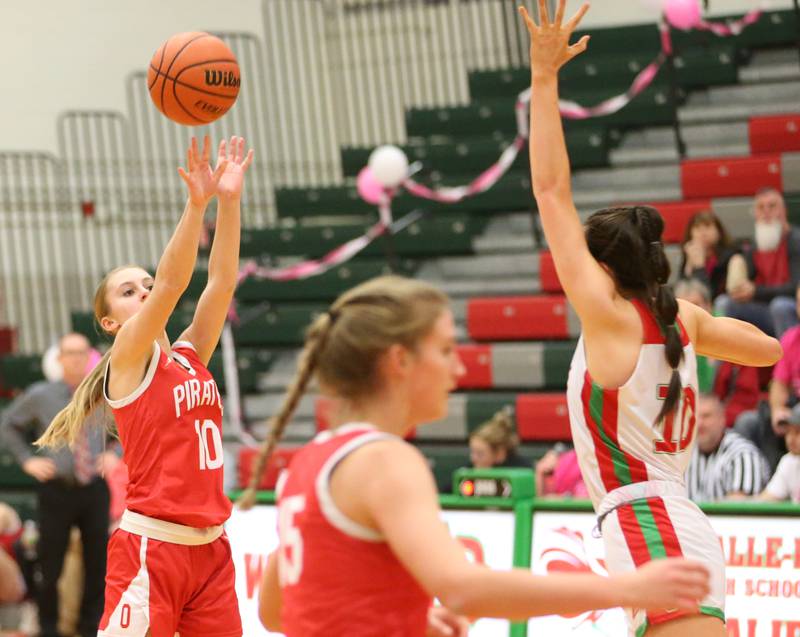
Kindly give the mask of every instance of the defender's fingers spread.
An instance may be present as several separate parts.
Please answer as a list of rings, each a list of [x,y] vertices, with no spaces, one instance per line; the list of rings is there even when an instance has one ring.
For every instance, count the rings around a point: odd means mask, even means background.
[[[539,22],[541,26],[550,25],[550,21],[549,16],[546,0],[539,0]]]
[[[562,25],[564,15],[565,11],[566,0],[560,0],[557,8],[555,20],[554,24],[559,27]]]

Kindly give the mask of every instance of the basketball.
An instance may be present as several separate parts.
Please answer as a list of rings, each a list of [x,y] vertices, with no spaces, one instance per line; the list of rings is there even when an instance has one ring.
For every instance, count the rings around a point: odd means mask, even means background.
[[[157,108],[168,118],[182,125],[197,126],[208,124],[218,119],[232,107],[238,95],[240,86],[240,72],[238,63],[232,51],[221,39],[204,32],[188,32],[173,35],[156,51],[149,65],[147,80],[149,93]]]

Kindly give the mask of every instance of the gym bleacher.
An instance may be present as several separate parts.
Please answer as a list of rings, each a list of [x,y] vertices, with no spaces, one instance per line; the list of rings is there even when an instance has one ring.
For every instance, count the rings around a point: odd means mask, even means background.
[[[752,195],[762,186],[774,186],[785,192],[791,222],[800,223],[800,69],[796,47],[797,25],[792,10],[768,13],[736,37],[719,38],[705,32],[675,33],[675,91],[664,67],[651,86],[620,111],[609,116],[565,122],[566,137],[574,169],[574,198],[583,216],[605,205],[639,202],[656,205],[665,217],[673,265],[680,259],[677,246],[690,215],[710,207],[736,238],[750,236]],[[570,439],[564,386],[580,324],[562,294],[551,259],[538,232],[525,147],[507,174],[489,191],[449,206],[399,194],[392,204],[396,216],[418,208],[428,214],[391,239],[391,250],[397,255],[395,272],[434,282],[451,295],[467,373],[451,399],[448,419],[419,429],[413,440],[429,459],[440,489],[448,489],[453,469],[469,464],[467,439],[470,432],[503,406],[513,405],[523,455],[533,463],[555,442]],[[237,292],[239,323],[234,329],[244,416],[256,438],[264,437],[266,421],[275,411],[292,376],[306,325],[336,296],[353,285],[389,271],[385,241],[380,238],[356,258],[320,276],[290,283],[248,279]],[[492,163],[516,134],[515,99],[530,81],[527,67],[474,71],[469,77],[470,104],[407,110],[408,143],[402,146],[410,159],[424,164],[418,179],[434,187],[464,184]],[[279,222],[274,228],[243,228],[241,257],[277,265],[319,256],[361,233],[375,219],[376,209],[359,198],[354,181],[372,148],[341,148],[344,186],[278,188],[275,193]],[[593,29],[589,52],[564,70],[561,97],[591,106],[623,91],[661,49],[656,25]],[[312,393],[303,399],[261,486],[270,487],[293,450],[326,424],[325,402]],[[32,481],[0,451],[1,496],[26,515],[33,515]],[[41,355],[7,355],[0,358],[0,378],[6,394],[42,378]],[[193,304],[202,288],[205,273],[199,270],[167,330],[174,338],[190,319]],[[72,315],[74,329],[99,342],[89,306]],[[247,482],[253,452],[234,441],[227,442],[240,453],[239,483]],[[680,159],[673,129],[676,108],[688,157]],[[216,379],[224,387],[219,351],[210,364]]]

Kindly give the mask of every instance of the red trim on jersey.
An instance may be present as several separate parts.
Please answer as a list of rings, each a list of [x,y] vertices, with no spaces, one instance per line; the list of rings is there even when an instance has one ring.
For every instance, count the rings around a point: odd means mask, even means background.
[[[665,339],[657,322],[651,310],[640,300],[633,298],[631,302],[639,314],[643,329],[643,344],[664,344]]]
[[[585,420],[593,441],[601,478],[604,486],[607,491],[611,491],[621,485],[615,473],[610,449],[602,439],[598,428],[595,424],[590,411],[590,402],[592,390],[592,381],[587,369],[584,378],[584,383],[582,393],[582,403]]]
[[[649,506],[657,525],[666,552],[668,557],[682,557],[683,555],[679,540],[664,503],[662,497],[655,497],[648,500]]]
[[[636,309],[640,316],[643,328],[643,344],[665,344],[666,340],[655,318],[651,309],[646,306],[646,304],[639,299],[634,298],[630,301]],[[679,316],[676,319],[682,347],[689,346],[689,341],[688,334]]]
[[[635,565],[638,567],[652,560],[647,543],[635,513],[631,504],[626,504],[617,508],[617,517],[627,545]]]

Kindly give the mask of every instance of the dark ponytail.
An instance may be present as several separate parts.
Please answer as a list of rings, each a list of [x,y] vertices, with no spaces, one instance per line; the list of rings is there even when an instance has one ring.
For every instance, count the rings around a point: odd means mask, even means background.
[[[599,261],[609,266],[615,276],[618,286],[632,293],[650,308],[665,339],[665,354],[672,371],[666,397],[656,422],[660,422],[677,407],[682,388],[678,367],[683,357],[683,349],[677,324],[678,304],[673,291],[668,285],[671,270],[661,242],[664,225],[663,219],[656,209],[646,206],[636,206],[604,209],[592,215],[586,223],[586,237],[591,254]]]

